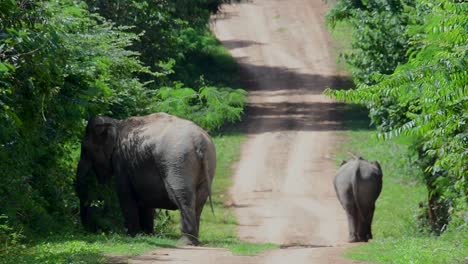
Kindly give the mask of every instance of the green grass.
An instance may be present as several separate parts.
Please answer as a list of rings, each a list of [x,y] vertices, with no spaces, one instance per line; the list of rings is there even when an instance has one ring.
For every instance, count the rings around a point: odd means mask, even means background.
[[[332,45],[332,52],[337,59],[337,71],[342,74],[347,74],[347,67],[346,63],[344,59],[340,57],[340,54],[348,52],[352,50],[353,32],[353,27],[347,22],[338,22],[333,29],[329,28],[329,31],[333,40]]]
[[[419,234],[409,234],[396,238],[379,239],[365,246],[354,247],[345,255],[355,260],[370,261],[377,263],[398,263],[405,264],[410,263],[414,264],[419,263],[423,264],[436,263],[440,264],[457,263],[468,263],[468,233],[466,228],[459,232],[455,232],[444,234],[440,237],[436,237]]]
[[[105,260],[105,254],[130,255],[138,255],[156,247],[171,247],[175,246],[175,241],[158,237],[144,236],[138,236],[134,238],[118,234],[103,234],[99,235],[81,234],[66,234],[61,236],[55,235],[16,249],[1,257],[0,263],[10,264],[35,263],[103,263]]]
[[[348,151],[361,156],[369,160],[377,160],[381,163],[383,172],[383,190],[377,202],[373,225],[374,240],[369,243],[351,248],[344,256],[354,260],[367,261],[377,263],[468,263],[468,228],[452,231],[437,237],[428,233],[421,226],[419,216],[421,212],[418,204],[427,200],[427,191],[422,181],[421,171],[412,164],[410,152],[408,148],[412,138],[404,137],[387,141],[383,141],[376,138],[376,130],[362,129],[358,126],[350,124],[350,130],[343,132],[347,138],[341,147],[339,159],[349,159]]]
[[[278,245],[270,243],[260,244],[256,244],[244,242],[237,242],[232,244],[228,247],[234,255],[250,256],[254,256],[257,255],[266,250],[279,249]]]

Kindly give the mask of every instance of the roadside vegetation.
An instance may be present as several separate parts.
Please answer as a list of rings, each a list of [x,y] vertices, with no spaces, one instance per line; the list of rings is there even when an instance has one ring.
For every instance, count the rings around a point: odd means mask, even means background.
[[[240,243],[235,236],[235,220],[230,211],[223,203],[232,165],[238,155],[243,136],[220,129],[226,124],[240,121],[247,95],[240,85],[236,63],[208,29],[209,18],[225,0],[167,1],[42,0],[6,0],[0,2],[0,176],[0,263],[100,263],[104,261],[104,254],[132,255],[139,254],[152,248],[173,246],[178,235],[178,221],[172,213],[159,212],[156,220],[158,233],[156,237],[143,236],[132,239],[125,236],[118,207],[112,197],[98,205],[106,208],[110,213],[99,222],[100,230],[97,234],[84,233],[79,222],[79,202],[74,191],[74,181],[81,139],[87,119],[96,115],[105,115],[120,118],[162,111],[192,120],[210,132],[216,142],[219,165],[213,188],[215,207],[215,216],[208,209],[204,212],[200,237],[203,244],[227,247],[240,254],[250,254],[273,245],[252,245]]]
[[[377,131],[363,126],[370,121],[364,116],[354,115],[348,125],[347,130],[343,133],[347,140],[340,148],[339,161],[350,159],[349,151],[370,160],[377,160],[381,163],[384,175],[382,192],[377,202],[373,225],[374,239],[369,243],[353,247],[345,253],[345,256],[354,260],[367,261],[374,263],[460,263],[466,262],[468,246],[468,228],[462,228],[455,231],[447,231],[439,236],[432,234],[427,225],[424,215],[426,210],[421,206],[427,198],[428,192],[423,180],[423,174],[420,168],[413,165],[417,157],[410,147],[414,138],[405,136],[385,141],[376,137]],[[355,108],[346,108],[347,111],[360,112]]]
[[[468,254],[468,190],[466,178],[468,171],[468,124],[468,75],[466,71],[468,39],[468,4],[463,1],[436,1],[428,0],[406,1],[395,0],[373,1],[357,1],[339,0],[329,12],[328,20],[335,42],[341,43],[342,39],[351,39],[350,45],[342,44],[337,45],[357,88],[346,90],[327,90],[327,94],[337,99],[348,103],[347,108],[352,113],[348,116],[347,133],[348,143],[344,145],[342,158],[346,158],[348,150],[371,160],[378,160],[383,164],[384,180],[383,191],[377,203],[377,209],[373,226],[375,238],[371,243],[354,247],[346,254],[351,258],[379,263],[466,263]],[[351,104],[364,105],[367,109],[356,107]]]

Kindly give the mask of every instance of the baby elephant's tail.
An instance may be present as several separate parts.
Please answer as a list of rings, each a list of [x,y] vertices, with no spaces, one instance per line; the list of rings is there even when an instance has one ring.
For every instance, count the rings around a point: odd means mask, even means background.
[[[361,178],[361,172],[359,164],[358,165],[355,173],[355,177],[351,184],[352,184],[352,188],[354,201],[356,206],[358,217],[362,220],[364,220],[364,216],[362,211],[361,204],[359,197],[360,193],[359,186],[359,182]]]

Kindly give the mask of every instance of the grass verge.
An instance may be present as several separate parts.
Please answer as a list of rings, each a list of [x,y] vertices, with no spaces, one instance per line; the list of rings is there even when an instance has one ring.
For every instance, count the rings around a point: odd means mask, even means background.
[[[81,263],[92,264],[105,263],[107,254],[130,255],[137,255],[156,247],[171,247],[175,245],[175,241],[158,237],[144,236],[140,236],[133,238],[118,234],[103,234],[99,235],[81,234],[66,234],[62,235],[55,235],[15,249],[11,251],[0,259],[0,263],[9,264],[52,263],[72,263],[76,264]]]
[[[334,28],[329,28],[329,32],[330,32],[333,40],[336,40],[331,43],[331,50],[333,54],[337,59],[337,70],[339,74],[346,74],[348,71],[348,66],[342,54],[352,51],[352,39],[353,41],[352,35],[353,29],[347,22],[343,22],[339,21],[341,22],[337,22]]]
[[[377,131],[369,129],[362,129],[350,123],[350,130],[345,131],[346,141],[342,144],[339,159],[349,159],[348,151],[361,156],[369,160],[377,160],[381,163],[384,175],[382,192],[377,202],[373,225],[374,240],[369,243],[353,247],[345,253],[345,256],[354,260],[367,261],[375,263],[468,263],[468,228],[448,232],[438,237],[427,233],[421,226],[419,216],[421,212],[418,204],[427,199],[427,191],[422,181],[422,175],[418,168],[412,165],[412,156],[408,147],[412,139],[408,137],[402,137],[387,141],[383,141],[376,138]],[[361,119],[357,124],[363,124]]]

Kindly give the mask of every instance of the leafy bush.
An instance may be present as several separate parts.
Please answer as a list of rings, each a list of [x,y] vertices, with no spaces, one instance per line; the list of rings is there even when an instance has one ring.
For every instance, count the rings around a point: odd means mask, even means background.
[[[9,216],[13,225],[25,225],[29,228],[45,233],[56,228],[55,223],[62,221],[69,221],[76,209],[76,200],[72,186],[75,165],[71,152],[84,126],[83,120],[98,113],[108,113],[118,108],[121,116],[139,112],[135,102],[146,98],[143,84],[135,78],[133,73],[150,73],[136,58],[137,53],[124,49],[136,39],[136,35],[124,32],[97,16],[88,12],[85,5],[71,1],[6,1],[0,7],[3,14],[9,14],[1,19],[0,86],[0,167],[3,175],[0,190],[2,201],[0,212]],[[125,100],[120,99],[127,94],[133,94],[132,98]]]
[[[21,233],[22,232],[15,232],[14,229],[9,226],[8,217],[4,215],[0,215],[0,255],[5,254],[7,254],[18,246],[21,238],[23,237]]]
[[[408,48],[408,36],[404,34],[407,25],[411,22],[408,10],[411,6],[399,0],[379,0],[375,1],[355,0],[339,0],[335,6],[330,10],[327,16],[327,21],[333,28],[337,22],[346,21],[350,23],[354,29],[352,45],[352,49],[342,55],[350,66],[351,73],[357,82],[369,84],[375,84],[379,79],[377,74],[388,74],[392,73],[397,65],[407,60],[406,52]],[[406,2],[411,3],[414,1],[407,1]]]
[[[236,85],[229,79],[223,78],[226,73],[231,77],[238,69],[226,68],[234,64],[233,60],[217,62],[218,58],[229,56],[218,52],[214,47],[219,46],[219,42],[213,37],[208,28],[208,23],[210,12],[216,12],[221,4],[228,1],[199,0],[195,1],[180,0],[174,1],[124,1],[86,0],[90,8],[119,25],[128,26],[128,30],[140,35],[139,41],[135,41],[131,48],[135,51],[140,53],[144,64],[156,72],[157,79],[152,78],[148,86],[151,91],[151,100],[146,107],[148,112],[162,111],[183,117],[194,121],[206,129],[212,131],[219,128],[224,122],[232,122],[240,118],[246,98],[242,90],[236,90],[225,87]]]
[[[201,88],[199,93],[190,88],[184,88],[179,82],[174,88],[167,87],[161,88],[158,92],[158,101],[154,107],[154,111],[160,111],[169,113],[192,120],[208,130],[214,130],[219,128],[227,119],[232,122],[237,120],[240,116],[245,102],[246,95],[244,90],[235,90],[228,88],[220,88],[205,86]]]
[[[381,135],[385,138],[406,134],[416,135],[420,140],[413,146],[419,155],[418,163],[425,172],[425,180],[429,191],[428,206],[428,216],[434,231],[440,232],[447,228],[447,224],[450,220],[453,228],[468,226],[468,209],[466,176],[468,172],[468,125],[468,75],[467,69],[468,11],[468,3],[449,0],[438,1],[432,0],[419,0],[416,7],[419,14],[424,14],[423,24],[410,27],[407,32],[411,37],[412,47],[409,51],[409,61],[398,66],[393,74],[381,76],[381,81],[374,85],[358,84],[358,90],[344,91],[327,91],[327,93],[341,100],[363,104],[370,108],[373,121],[382,124],[381,118],[383,114],[378,110],[383,108],[388,109],[385,118],[389,120],[387,125],[388,131]]]

